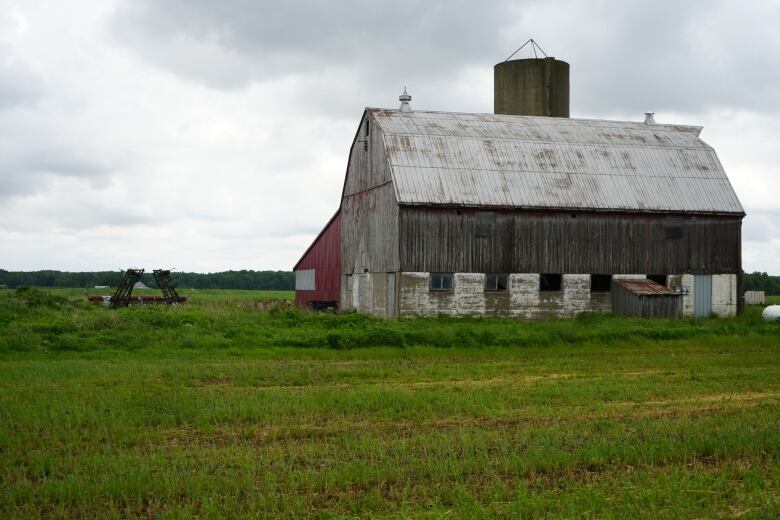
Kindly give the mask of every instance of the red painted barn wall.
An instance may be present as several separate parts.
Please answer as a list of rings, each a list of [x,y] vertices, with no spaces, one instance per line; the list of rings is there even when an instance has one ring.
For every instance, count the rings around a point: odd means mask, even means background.
[[[310,269],[315,269],[315,290],[296,291],[296,304],[300,307],[305,307],[311,301],[328,302],[338,302],[340,294],[341,246],[341,222],[340,213],[337,213],[326,226],[295,267],[294,271]]]

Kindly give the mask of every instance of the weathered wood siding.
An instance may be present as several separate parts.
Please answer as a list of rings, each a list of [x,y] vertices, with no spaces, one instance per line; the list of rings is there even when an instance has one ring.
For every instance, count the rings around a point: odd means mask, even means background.
[[[395,203],[395,196],[392,184],[386,185],[344,198],[342,204],[342,273],[347,274],[369,272],[398,272],[398,207]]]
[[[604,274],[627,273],[738,273],[741,266],[741,218],[709,216],[670,216],[645,214],[624,214],[521,211],[517,210],[485,211],[471,209],[400,207],[400,270],[412,272],[490,272],[593,273]]]
[[[385,155],[382,135],[380,129],[364,119],[359,130],[351,152],[342,204],[342,259],[341,270],[343,274],[371,272],[397,272],[399,263],[398,240],[398,206]]]
[[[385,153],[382,133],[376,124],[368,117],[364,116],[353,143],[348,164],[343,196],[347,197],[388,183],[392,180]]]

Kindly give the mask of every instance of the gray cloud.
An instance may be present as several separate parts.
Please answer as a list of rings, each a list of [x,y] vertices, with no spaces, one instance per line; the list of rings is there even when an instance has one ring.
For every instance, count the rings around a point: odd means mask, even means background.
[[[31,69],[14,57],[9,46],[0,42],[0,111],[22,106],[28,106],[33,104],[43,95],[43,83],[41,78],[30,70]]]
[[[578,112],[637,112],[637,106],[667,111],[698,111],[710,106],[737,106],[763,110],[780,105],[780,39],[772,23],[756,23],[780,18],[780,4],[768,0],[738,5],[728,1],[586,2],[498,2],[401,0],[397,2],[254,2],[250,0],[214,3],[203,0],[146,0],[125,4],[116,13],[112,23],[119,40],[153,63],[180,76],[217,88],[237,88],[286,75],[333,79],[333,71],[367,91],[392,85],[394,92],[403,81],[420,86],[433,84],[440,92],[466,68],[482,68],[488,77],[492,66],[531,35],[540,40],[549,53],[572,62],[572,107]]]
[[[110,163],[102,162],[97,158],[89,155],[88,150],[78,150],[70,149],[62,143],[38,142],[31,136],[25,136],[17,139],[0,142],[0,199],[15,196],[35,193],[44,188],[50,178],[60,176],[86,179],[93,187],[99,188],[107,185],[114,170]],[[39,135],[41,139],[45,135]]]
[[[399,76],[425,76],[429,81],[440,76],[450,76],[465,63],[485,63],[486,55],[495,54],[497,41],[501,50],[511,46],[498,29],[509,13],[509,4],[505,2],[486,3],[475,1],[429,2],[422,0],[404,0],[393,2],[368,2],[357,0],[338,2],[258,2],[248,1],[220,2],[172,0],[144,0],[123,5],[115,14],[112,27],[119,40],[134,49],[146,59],[177,74],[217,88],[237,88],[253,81],[264,81],[286,75],[313,76],[334,70],[357,74],[355,80],[373,84]]]
[[[559,1],[325,1],[85,0],[17,3],[4,10],[0,1],[0,212],[7,216],[0,225],[0,264],[21,269],[40,267],[82,269],[113,268],[135,259],[189,269],[290,268],[337,207],[351,139],[363,106],[394,107],[403,85],[409,86],[415,108],[472,112],[492,111],[492,67],[531,36],[549,53],[571,62],[572,110],[575,116],[641,118],[642,111],[655,109],[659,120],[703,124],[749,214],[744,225],[744,268],[780,272],[780,234],[776,225],[780,209],[773,195],[780,189],[773,167],[780,159],[775,143],[780,102],[780,35],[775,29],[780,3],[764,0],[740,4],[724,0],[679,2]]]
[[[120,234],[130,234],[139,226],[152,226],[160,222],[159,218],[137,208],[129,207],[122,201],[117,204],[105,195],[90,194],[90,197],[79,197],[69,193],[55,195],[48,194],[46,203],[39,204],[33,218],[14,219],[0,223],[0,230],[38,234],[45,228],[48,233],[62,235],[88,234],[96,229],[109,228],[120,230]]]
[[[780,239],[780,231],[778,230],[780,223],[780,211],[750,211],[747,215],[743,222],[742,236],[744,241],[755,242],[767,242],[773,239]]]
[[[780,18],[780,3],[767,1],[740,3],[721,1],[691,2],[660,1],[648,3],[642,2],[601,3],[590,13],[600,29],[589,33],[586,42],[571,19],[567,25],[571,30],[562,32],[564,49],[571,52],[573,93],[572,104],[591,111],[624,110],[640,105],[665,111],[694,112],[714,106],[747,108],[753,110],[775,110],[780,98],[780,38],[773,23],[759,23]]]
[[[20,51],[0,40],[0,200],[15,196],[34,194],[45,188],[52,176],[86,178],[94,186],[105,185],[112,170],[112,164],[100,158],[105,154],[95,148],[94,139],[75,135],[77,117],[70,113],[70,118],[55,117],[50,108],[40,106],[56,96],[58,92],[47,89],[45,79],[33,71]]]

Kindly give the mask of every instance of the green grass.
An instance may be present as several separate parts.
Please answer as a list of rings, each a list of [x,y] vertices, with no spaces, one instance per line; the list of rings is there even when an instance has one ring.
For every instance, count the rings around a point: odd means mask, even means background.
[[[270,291],[222,289],[190,289],[182,288],[177,290],[182,296],[186,296],[193,303],[220,301],[245,302],[286,300],[295,301],[295,291]],[[39,289],[53,295],[64,296],[70,298],[82,298],[93,295],[113,295],[114,289],[78,288],[46,288]],[[154,289],[137,289],[133,291],[133,296],[154,295],[160,295],[161,291]],[[13,292],[9,290],[0,290],[0,294]]]
[[[277,307],[266,313],[243,301],[205,298],[190,305],[124,309],[114,312],[43,292],[7,292],[0,301],[0,516],[34,517],[322,517],[526,518],[539,517],[778,517],[780,503],[780,325],[760,321],[758,308],[737,319],[689,321],[639,320],[603,316],[535,323],[495,319],[424,319],[385,321],[357,315],[309,314]]]

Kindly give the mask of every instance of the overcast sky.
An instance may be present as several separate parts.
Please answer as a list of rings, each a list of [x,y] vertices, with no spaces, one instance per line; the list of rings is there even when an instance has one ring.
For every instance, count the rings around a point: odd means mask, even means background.
[[[0,269],[110,270],[132,266],[206,272],[233,269],[290,269],[338,206],[349,148],[364,106],[395,108],[406,85],[417,109],[492,113],[492,68],[531,36],[550,54],[571,63],[571,116],[641,120],[645,111],[655,111],[657,122],[703,125],[702,139],[714,146],[748,214],[743,227],[743,268],[780,274],[780,1],[465,1],[397,0],[390,1],[132,0],[55,1],[0,0]]]

